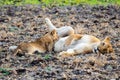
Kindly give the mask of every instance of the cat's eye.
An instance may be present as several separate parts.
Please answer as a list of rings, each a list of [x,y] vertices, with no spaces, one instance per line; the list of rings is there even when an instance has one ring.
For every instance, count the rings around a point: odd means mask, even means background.
[[[103,41],[102,45],[104,46],[105,44]]]

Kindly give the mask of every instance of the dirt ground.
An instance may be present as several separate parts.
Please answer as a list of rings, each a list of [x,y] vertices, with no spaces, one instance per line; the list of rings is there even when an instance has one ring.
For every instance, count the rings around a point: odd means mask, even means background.
[[[43,8],[39,6],[34,6],[28,5],[26,6],[5,6],[0,8],[0,68],[5,68],[7,70],[2,70],[0,69],[0,80],[120,80],[120,7],[118,6],[107,6],[105,7],[101,6],[97,6],[93,7],[80,5],[81,6],[63,7]],[[88,54],[83,54],[65,58],[59,58],[57,57],[58,53],[56,53],[52,52],[52,54],[48,53],[41,54],[37,53],[33,56],[21,54],[22,55],[13,56],[13,52],[9,48],[13,46],[17,45],[21,42],[32,41],[42,36],[46,33],[47,33],[48,29],[44,19],[46,19],[44,18],[48,17],[56,27],[60,27],[66,25],[73,27],[75,29],[76,33],[93,35],[103,40],[106,36],[110,36],[111,38],[111,42],[115,51],[116,58],[115,59],[111,58],[110,54],[107,54],[103,55],[98,59],[96,58],[97,54],[92,53]]]

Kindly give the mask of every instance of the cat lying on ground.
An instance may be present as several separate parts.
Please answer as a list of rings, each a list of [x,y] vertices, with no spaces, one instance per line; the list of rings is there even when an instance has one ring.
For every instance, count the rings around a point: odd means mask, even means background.
[[[84,35],[78,34],[74,34],[74,29],[73,31],[72,27],[69,26],[67,29],[67,27],[63,27],[57,28],[53,25],[49,19],[50,18],[45,18],[46,22],[48,25],[49,30],[51,31],[52,29],[56,29],[59,36],[60,36],[59,40],[55,42],[54,49],[54,51],[59,52],[60,52],[59,54],[60,56],[67,55],[67,56],[79,54],[83,53],[84,54],[92,52],[99,54],[98,55],[99,57],[102,52],[102,54],[107,53],[114,53],[114,51],[110,42],[110,37],[107,37],[103,40],[102,41],[94,36],[90,35]],[[63,38],[63,34],[65,36],[66,34],[69,36],[64,37]]]
[[[95,37],[96,36],[86,35],[76,34],[72,34],[72,35],[62,38],[61,38],[55,43],[54,47],[54,51],[59,52],[60,52],[59,55],[62,56],[70,56],[79,54],[83,53],[84,54],[92,52],[99,54],[97,55],[100,56],[100,54],[110,53],[114,53],[114,51],[110,42],[110,38],[108,37],[107,37],[103,40],[102,41]]]
[[[20,52],[24,52],[30,54],[31,55],[36,51],[40,52],[41,53],[45,53],[43,52],[50,51],[48,52],[52,51],[54,44],[56,41],[57,39],[58,41],[58,36],[56,32],[56,30],[52,30],[52,31],[46,34],[42,37],[35,40],[36,41],[28,42],[24,42],[19,45],[18,46],[15,50],[14,55],[15,55]]]

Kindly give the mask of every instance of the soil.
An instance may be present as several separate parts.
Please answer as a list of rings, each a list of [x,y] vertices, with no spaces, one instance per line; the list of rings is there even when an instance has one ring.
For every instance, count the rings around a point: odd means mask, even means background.
[[[111,5],[105,7],[103,6],[89,6],[85,5],[73,6],[60,7],[46,8],[39,6],[25,5],[27,6],[4,6],[0,8],[0,68],[0,80],[54,80],[111,80],[120,80],[120,7]],[[36,52],[36,54],[34,55],[26,55],[22,54],[15,56],[13,56],[13,52],[9,48],[17,45],[21,42],[25,42],[32,41],[42,36],[48,32],[48,28],[44,20],[47,16],[49,18],[56,27],[66,26],[64,25],[70,26],[74,28],[76,33],[93,35],[97,37],[102,40],[107,36],[111,36],[111,42],[115,51],[115,58],[113,58],[108,54],[101,55],[101,58],[96,58],[97,54],[92,53],[73,56],[65,58],[57,57],[58,53],[53,52],[51,53],[45,53],[41,54]]]

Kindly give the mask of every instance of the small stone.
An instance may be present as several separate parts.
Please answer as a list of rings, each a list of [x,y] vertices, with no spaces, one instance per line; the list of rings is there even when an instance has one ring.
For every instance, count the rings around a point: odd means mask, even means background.
[[[115,79],[109,79],[112,80],[117,80]]]
[[[106,70],[111,71],[113,70],[113,67],[111,65],[107,65],[109,66],[106,66]]]
[[[12,51],[16,49],[18,47],[16,46],[10,46],[9,49],[10,50]]]
[[[0,31],[0,36],[3,38],[7,37],[7,35],[6,31]]]
[[[0,42],[0,46],[4,43]]]
[[[35,80],[34,77],[28,75],[27,78],[27,80]]]
[[[0,47],[0,53],[2,51],[2,47]]]

